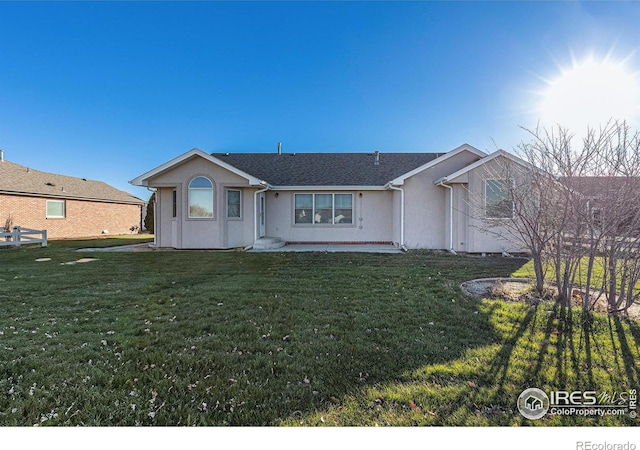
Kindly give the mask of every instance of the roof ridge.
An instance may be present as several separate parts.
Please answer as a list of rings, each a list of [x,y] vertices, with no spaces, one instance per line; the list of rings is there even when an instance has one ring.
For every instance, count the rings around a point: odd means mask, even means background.
[[[357,152],[359,151],[339,152],[283,152],[280,154],[273,152],[213,152],[209,155],[269,155],[277,156],[290,155],[373,155],[377,152],[375,151],[365,151]],[[386,152],[378,151],[382,155],[390,155],[394,154],[399,155],[422,155],[441,154],[445,154],[448,152],[424,151],[415,152],[409,151],[393,152]]]
[[[5,159],[4,161],[0,162],[0,168],[3,163],[8,163],[18,167],[24,169],[28,172],[35,172],[46,175],[50,175],[52,176],[70,178],[87,182],[96,182],[105,184],[109,185],[101,180],[95,180],[82,177],[75,176],[55,173],[53,172],[48,172],[33,168],[29,166],[25,166]]]

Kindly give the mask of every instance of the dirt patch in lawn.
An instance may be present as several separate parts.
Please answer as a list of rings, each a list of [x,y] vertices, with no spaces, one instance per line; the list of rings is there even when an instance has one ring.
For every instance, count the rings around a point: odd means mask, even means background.
[[[486,278],[473,280],[462,283],[461,288],[465,295],[476,298],[482,299],[491,297],[513,302],[524,302],[532,305],[536,305],[541,301],[552,301],[557,294],[557,290],[552,286],[547,286],[545,290],[545,294],[541,296],[534,292],[534,280],[525,278]],[[631,319],[640,320],[640,304],[636,302],[627,310],[627,314]],[[593,309],[598,312],[607,312],[608,306],[605,296],[603,294],[594,305]],[[578,289],[574,289],[571,303],[575,306],[581,306],[583,297],[585,294],[583,290]]]

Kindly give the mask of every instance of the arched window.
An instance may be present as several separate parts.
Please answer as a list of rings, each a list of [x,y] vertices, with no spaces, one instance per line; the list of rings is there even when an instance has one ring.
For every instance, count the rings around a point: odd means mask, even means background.
[[[213,218],[213,195],[214,187],[212,181],[205,177],[201,176],[195,178],[189,183],[188,194],[188,200],[189,210],[188,214],[189,218]]]

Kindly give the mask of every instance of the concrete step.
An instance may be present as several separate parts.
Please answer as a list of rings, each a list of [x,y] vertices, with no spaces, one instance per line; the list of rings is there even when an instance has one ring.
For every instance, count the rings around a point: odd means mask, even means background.
[[[281,238],[277,237],[263,237],[254,241],[253,250],[267,250],[280,248],[284,246],[285,242]]]

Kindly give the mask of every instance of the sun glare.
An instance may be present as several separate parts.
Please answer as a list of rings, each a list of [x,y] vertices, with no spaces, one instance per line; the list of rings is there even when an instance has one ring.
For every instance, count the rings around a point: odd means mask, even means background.
[[[597,127],[606,123],[610,120],[626,120],[629,124],[640,122],[640,83],[636,74],[629,72],[623,62],[601,61],[590,58],[580,62],[575,62],[570,68],[562,70],[557,78],[547,81],[546,89],[541,93],[541,100],[539,108],[539,119],[542,125],[547,126],[560,125],[574,132],[582,132],[588,127]]]

